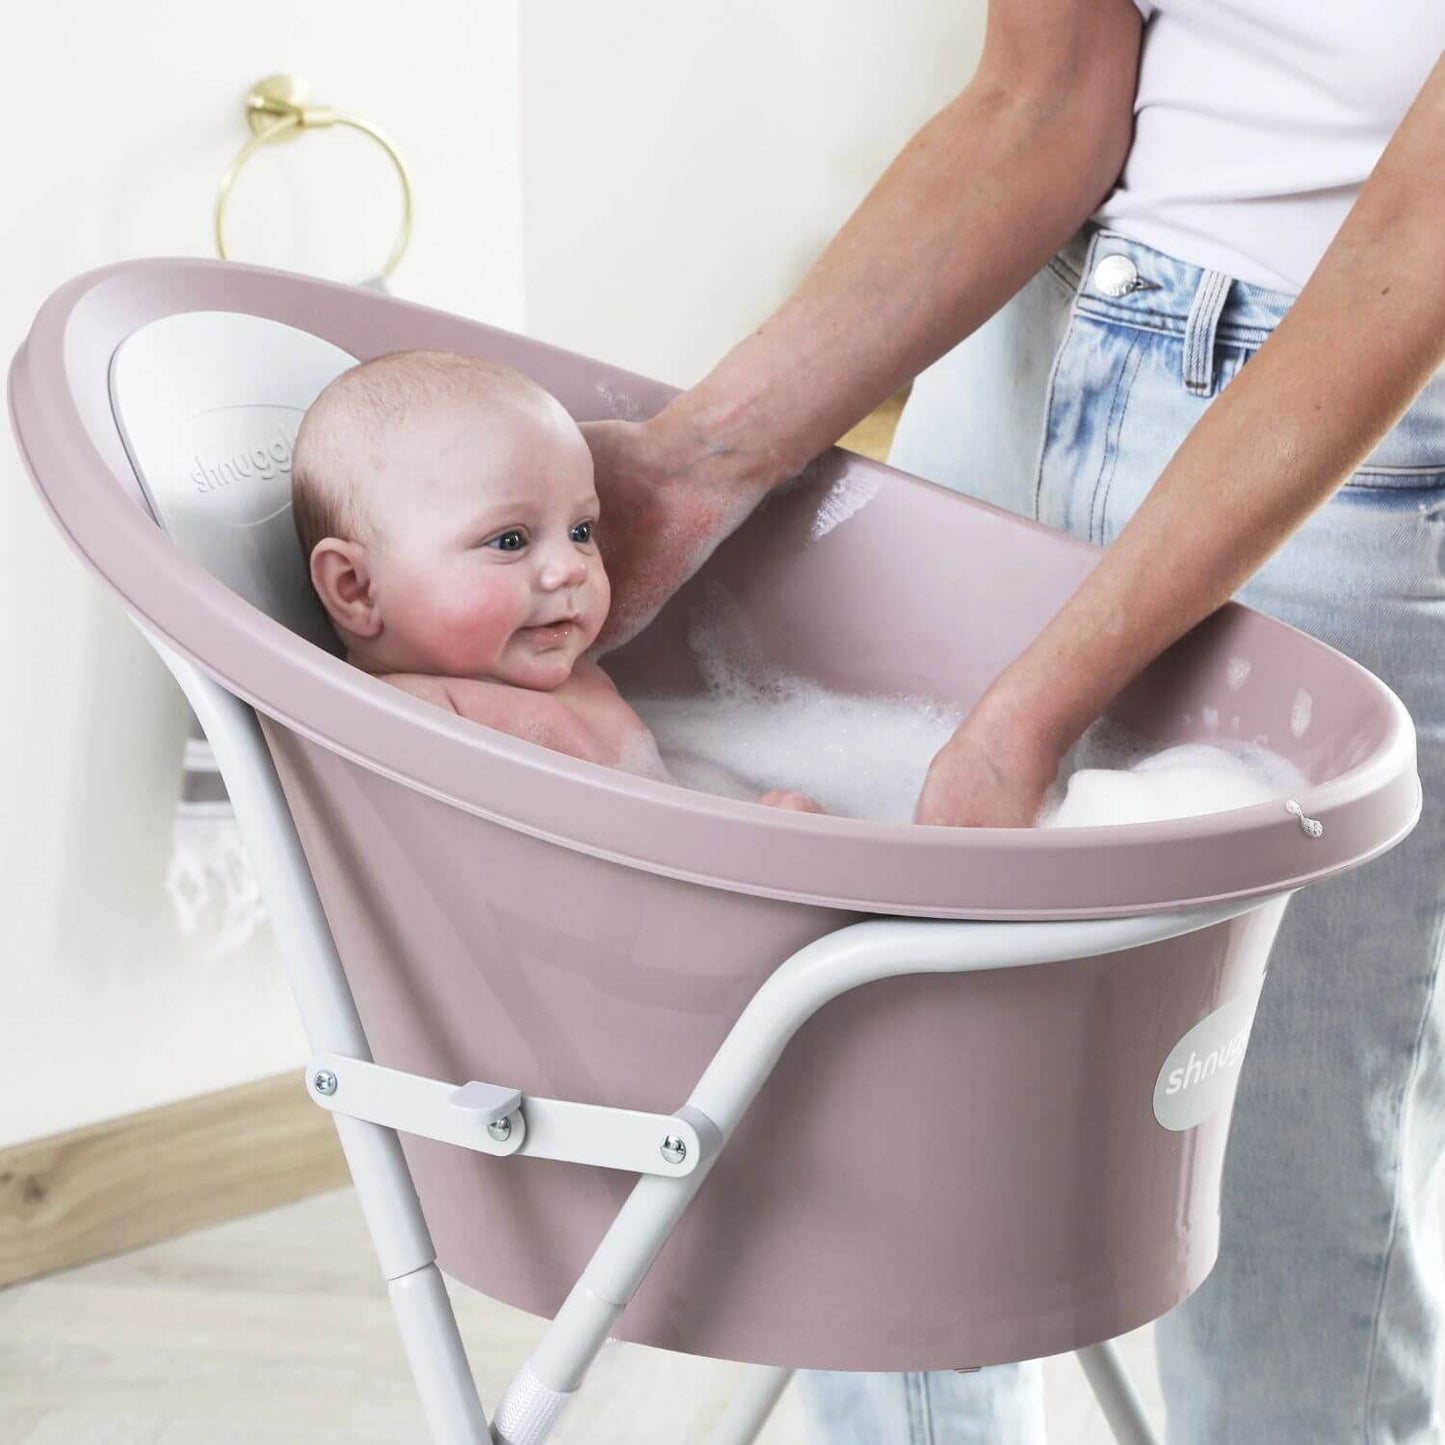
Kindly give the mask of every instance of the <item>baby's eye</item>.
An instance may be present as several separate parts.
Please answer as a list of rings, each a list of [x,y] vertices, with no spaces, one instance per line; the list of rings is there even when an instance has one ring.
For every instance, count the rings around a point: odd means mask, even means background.
[[[503,551],[514,551],[519,550],[526,545],[525,535],[519,530],[514,529],[503,533],[488,541],[485,545],[495,547]]]
[[[575,525],[570,534],[574,543],[585,544],[592,540],[593,529],[595,524],[591,521],[584,521]]]

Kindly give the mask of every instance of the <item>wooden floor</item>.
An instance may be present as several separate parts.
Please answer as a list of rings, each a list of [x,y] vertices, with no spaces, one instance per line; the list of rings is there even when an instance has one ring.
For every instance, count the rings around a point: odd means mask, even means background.
[[[7,1445],[367,1445],[424,1445],[427,1436],[355,1197],[349,1188],[0,1291],[0,1440]],[[617,1343],[606,1347],[552,1439],[561,1445],[687,1445],[705,1440],[742,1367]],[[484,1406],[491,1408],[544,1322],[454,1285],[452,1292]],[[1112,1441],[1071,1356],[1046,1365],[1051,1439],[1070,1445],[1108,1445]],[[801,1401],[790,1388],[761,1438],[761,1445],[802,1445],[807,1438]],[[1159,1418],[1149,1332],[1127,1337],[1124,1351],[1147,1403]]]

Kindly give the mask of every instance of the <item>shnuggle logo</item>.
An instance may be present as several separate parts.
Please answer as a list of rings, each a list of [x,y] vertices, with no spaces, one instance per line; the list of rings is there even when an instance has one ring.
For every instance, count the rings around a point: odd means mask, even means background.
[[[1260,989],[1249,988],[1196,1023],[1171,1049],[1156,1078],[1153,1101],[1155,1118],[1163,1128],[1178,1131],[1192,1128],[1231,1103],[1252,1028]]]
[[[219,491],[237,482],[254,479],[269,480],[280,474],[289,473],[293,454],[294,434],[289,435],[284,427],[278,425],[274,439],[209,465],[197,453],[189,475],[195,490],[200,493]]]
[[[1186,1064],[1170,1069],[1164,1091],[1166,1096],[1173,1096],[1212,1077],[1217,1072],[1239,1066],[1243,1059],[1251,1027],[1247,1026],[1238,1031],[1226,1044],[1202,1056],[1192,1049]]]

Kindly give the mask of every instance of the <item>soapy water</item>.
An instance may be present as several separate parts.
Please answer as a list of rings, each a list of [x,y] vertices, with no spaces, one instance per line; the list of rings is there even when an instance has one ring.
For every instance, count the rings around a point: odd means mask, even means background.
[[[882,476],[849,471],[839,478],[824,497],[810,526],[810,540],[818,540],[863,509],[882,489]]]
[[[858,696],[830,690],[810,680],[760,664],[726,605],[716,598],[694,621],[688,637],[705,691],[690,696],[630,693],[628,699],[650,729],[669,772],[682,785],[725,797],[752,800],[773,787],[805,792],[832,815],[910,823],[930,764],[962,720],[963,712],[926,697],[895,695]],[[1065,755],[1034,826],[1058,828],[1133,823],[1206,814],[1298,795],[1308,783],[1291,763],[1258,745],[1223,739],[1220,744],[1189,743],[1162,749],[1107,718],[1097,720]]]
[[[1309,787],[1306,779],[1289,761],[1257,745],[1225,740],[1218,744],[1188,743],[1162,749],[1106,718],[1093,723],[1062,762],[1060,774],[1034,825],[1059,828],[1135,823],[1208,814],[1292,797]]]
[[[831,691],[799,678],[778,675],[763,681],[718,667],[710,670],[707,693],[686,697],[632,695],[628,698],[652,732],[669,773],[682,785],[727,797],[750,800],[773,788],[802,791],[834,815],[908,822],[934,754],[955,730],[960,717],[925,699],[897,697],[855,697]]]

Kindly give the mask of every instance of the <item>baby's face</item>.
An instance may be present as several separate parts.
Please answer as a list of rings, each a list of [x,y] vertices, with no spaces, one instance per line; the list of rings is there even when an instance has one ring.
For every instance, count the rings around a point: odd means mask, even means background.
[[[599,509],[589,447],[571,420],[528,401],[503,405],[439,404],[409,431],[402,456],[387,459],[388,481],[368,491],[377,544],[367,550],[382,627],[371,653],[382,670],[414,671],[495,681],[547,691],[567,680],[577,659],[594,641],[607,614],[611,594],[595,536]]]

